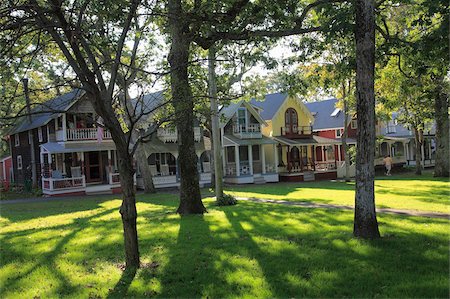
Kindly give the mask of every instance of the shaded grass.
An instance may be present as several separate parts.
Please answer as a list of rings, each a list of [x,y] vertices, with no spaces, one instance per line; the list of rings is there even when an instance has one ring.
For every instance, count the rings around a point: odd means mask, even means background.
[[[177,203],[176,195],[158,194],[150,196],[140,196],[137,205],[139,214],[138,225],[142,263],[154,265],[134,271],[122,271],[123,254],[121,222],[118,211],[120,200],[110,197],[95,199],[1,205],[1,219],[0,296],[4,298],[61,297],[90,298],[157,297],[248,297],[447,297],[449,292],[448,279],[448,262],[449,220],[379,214],[380,228],[384,238],[374,241],[363,241],[352,238],[352,211],[317,209],[244,202],[232,207],[216,207],[210,199],[204,200],[209,212],[203,216],[180,216],[174,213]]]
[[[450,182],[444,178],[434,178],[430,172],[426,172],[421,176],[417,176],[409,173],[387,177],[377,177],[375,182],[376,202],[377,207],[398,209],[428,211],[437,212],[450,213]],[[354,182],[345,182],[317,181],[315,182],[285,183],[280,183],[260,185],[232,186],[226,188],[227,193],[240,197],[251,197],[267,199],[297,201],[330,204],[354,206]]]

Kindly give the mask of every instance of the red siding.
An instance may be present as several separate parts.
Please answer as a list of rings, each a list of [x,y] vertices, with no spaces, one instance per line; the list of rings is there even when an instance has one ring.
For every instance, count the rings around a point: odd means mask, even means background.
[[[318,131],[318,136],[326,138],[330,138],[332,139],[336,138],[335,131],[336,130],[327,130],[325,131]]]

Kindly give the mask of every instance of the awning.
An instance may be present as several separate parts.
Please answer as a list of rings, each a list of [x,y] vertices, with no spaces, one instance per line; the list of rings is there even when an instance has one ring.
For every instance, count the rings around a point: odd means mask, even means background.
[[[327,138],[322,137],[313,135],[314,136],[306,138],[290,139],[280,136],[274,137],[275,140],[285,145],[294,146],[315,145],[326,145],[337,144],[341,144],[341,141],[339,140]]]
[[[278,143],[274,140],[270,138],[263,136],[262,138],[248,139],[241,139],[232,135],[225,135],[223,139],[223,146],[233,146],[240,145],[238,146],[250,145],[271,144],[275,144]]]
[[[85,152],[98,151],[115,150],[116,148],[114,142],[108,142],[96,143],[92,142],[83,144],[67,144],[63,145],[59,143],[53,142],[48,142],[50,143],[40,144],[41,152],[53,154],[58,153],[62,153]]]

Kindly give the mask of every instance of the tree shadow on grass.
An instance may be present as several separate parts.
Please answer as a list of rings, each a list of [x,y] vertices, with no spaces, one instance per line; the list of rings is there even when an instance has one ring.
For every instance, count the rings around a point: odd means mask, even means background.
[[[116,284],[114,288],[109,292],[107,298],[123,298],[127,297],[127,293],[128,289],[135,277],[138,270],[134,267],[130,267],[123,270],[122,274],[119,280]]]

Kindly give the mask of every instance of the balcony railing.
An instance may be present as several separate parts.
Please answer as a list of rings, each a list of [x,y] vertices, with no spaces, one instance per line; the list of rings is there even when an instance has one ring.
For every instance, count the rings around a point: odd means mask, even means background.
[[[262,138],[261,128],[261,124],[246,124],[248,125],[242,124],[236,124],[234,125],[233,126],[233,134],[238,137],[241,138]]]
[[[178,135],[177,128],[173,127],[168,127],[164,128],[158,128],[157,133],[157,137],[165,143],[176,143],[178,139]],[[201,131],[200,127],[194,127],[194,138],[195,142],[200,142],[201,138]]]
[[[296,138],[300,138],[311,137],[312,135],[313,129],[312,131],[312,126],[301,126],[294,125],[290,126],[286,126],[281,128],[281,135],[284,135],[290,137]]]
[[[75,129],[67,129],[66,132],[66,138],[64,138],[64,132],[65,131],[61,130],[56,131],[56,140],[59,141],[70,141],[93,140],[97,140],[98,138],[98,133],[101,131],[97,128],[77,128]],[[105,129],[103,129],[103,134],[102,139],[111,139],[111,135],[109,131]]]

